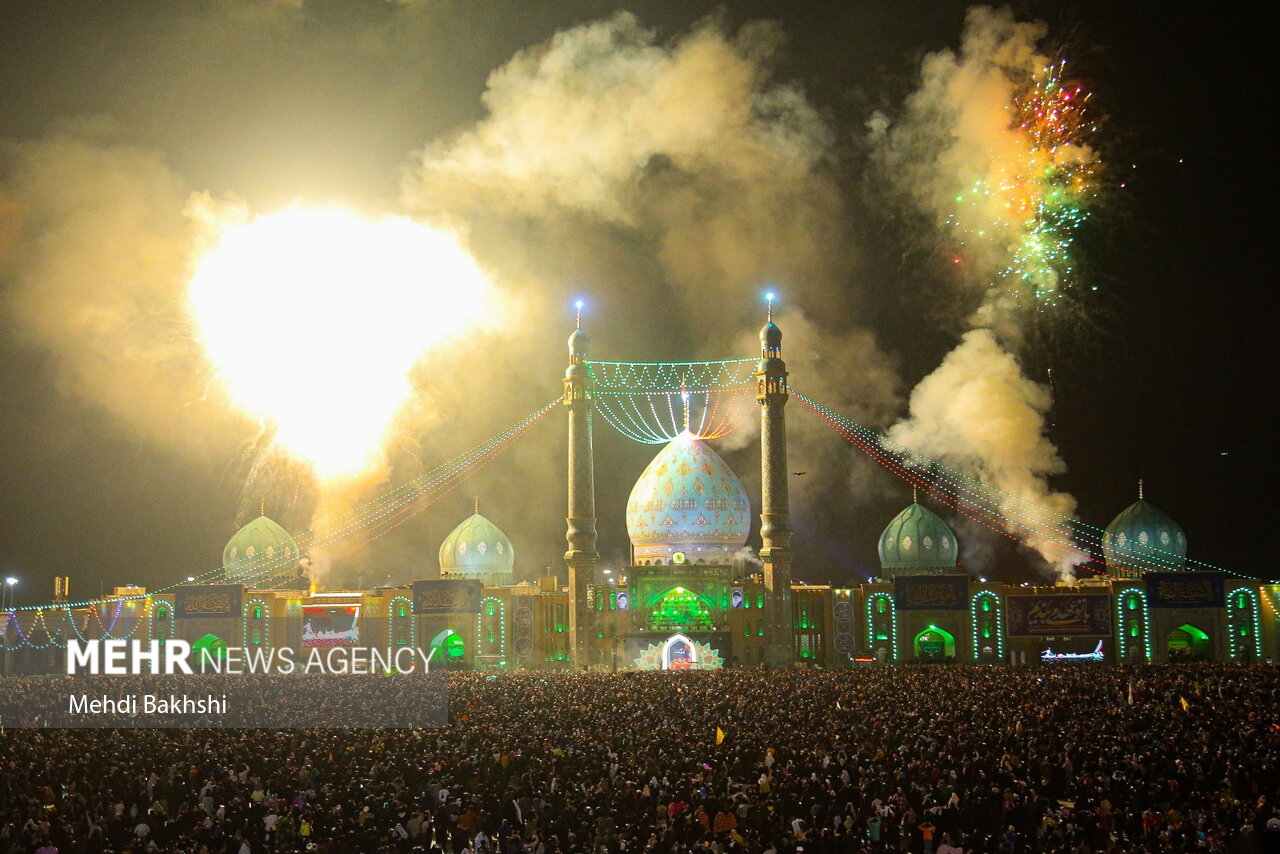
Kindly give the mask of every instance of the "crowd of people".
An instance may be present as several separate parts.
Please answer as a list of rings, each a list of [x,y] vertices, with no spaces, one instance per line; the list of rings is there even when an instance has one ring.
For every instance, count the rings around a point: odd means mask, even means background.
[[[737,670],[608,674],[566,673],[450,674],[448,725],[440,728],[134,729],[6,728],[0,735],[0,854],[114,852],[269,854],[273,852],[505,854],[837,854],[864,852],[1110,852],[1259,851],[1280,845],[1280,668],[1267,664],[1122,667],[1077,664],[1022,667],[870,667],[853,670]],[[0,679],[3,692],[55,691],[59,680]],[[384,691],[401,690],[391,677]]]

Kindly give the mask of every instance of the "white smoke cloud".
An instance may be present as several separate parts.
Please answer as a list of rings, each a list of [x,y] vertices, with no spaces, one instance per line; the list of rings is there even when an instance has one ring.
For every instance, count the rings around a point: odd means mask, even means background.
[[[703,358],[758,355],[762,305],[753,296],[776,284],[785,306],[778,314],[788,366],[803,390],[850,416],[879,425],[897,408],[897,372],[870,332],[849,322],[848,279],[854,262],[852,226],[830,164],[834,134],[798,87],[773,80],[770,67],[780,37],[773,27],[757,24],[731,35],[713,20],[665,46],[633,16],[625,13],[558,33],[548,42],[523,51],[491,75],[483,100],[489,116],[450,139],[427,146],[404,181],[404,198],[411,209],[448,218],[500,220],[487,259],[533,290],[538,276],[585,277],[638,308],[633,326],[650,330],[649,352],[611,353],[610,358],[671,358],[676,347]],[[791,482],[795,513],[839,513],[847,522],[848,508],[818,507],[817,495],[843,484],[853,467],[871,484],[883,479],[859,466],[860,456],[793,400],[789,428],[791,460],[810,473]],[[739,432],[717,442],[728,453],[751,444],[759,427],[752,416]],[[749,485],[758,477],[748,456],[738,469]]]
[[[1018,22],[1009,11],[975,6],[968,14],[959,52],[944,50],[928,55],[922,63],[921,84],[895,120],[876,115],[869,126],[878,176],[938,228],[939,242],[946,247],[961,232],[982,237],[966,244],[963,264],[956,267],[956,277],[980,298],[958,346],[911,392],[908,416],[890,430],[892,439],[1017,496],[1068,516],[1075,514],[1075,499],[1050,487],[1048,478],[1066,469],[1048,435],[1045,415],[1051,402],[1046,389],[1025,376],[1016,354],[1030,321],[1028,310],[999,288],[989,286],[1009,263],[1021,235],[1017,223],[993,202],[961,205],[956,201],[977,183],[990,181],[997,164],[1011,160],[1025,143],[1012,124],[1011,104],[1017,87],[1049,62],[1038,46],[1047,32],[1043,24]],[[1039,553],[1065,579],[1073,578],[1072,567],[1055,548],[1040,544]]]
[[[759,309],[745,297],[774,281],[803,290],[812,311],[828,307],[848,266],[847,221],[837,185],[824,168],[833,134],[798,88],[770,80],[769,62],[779,34],[767,25],[749,26],[732,38],[714,23],[703,24],[670,46],[664,46],[630,14],[623,14],[561,32],[546,43],[521,52],[490,76],[483,100],[489,117],[450,140],[428,146],[404,183],[405,203],[417,210],[463,216],[478,214],[544,219],[575,215],[631,231],[633,238],[651,239],[674,297],[691,314],[719,327],[722,318],[741,321]]]
[[[468,227],[470,247],[488,271],[509,310],[501,327],[483,330],[415,371],[416,400],[397,423],[385,478],[402,483],[493,434],[557,396],[565,360],[566,296],[579,287],[609,307],[609,353],[593,326],[598,358],[709,358],[758,355],[759,291],[774,285],[783,297],[784,353],[800,389],[866,424],[884,423],[897,406],[897,372],[870,332],[849,320],[854,230],[831,162],[834,134],[801,90],[772,76],[779,33],[769,25],[750,25],[732,34],[711,20],[666,45],[629,14],[568,29],[514,57],[491,74],[483,100],[488,116],[447,139],[427,143],[414,157],[402,182],[402,206],[414,216]],[[300,487],[293,467],[262,457],[266,437],[216,394],[182,308],[191,259],[208,238],[208,223],[244,205],[203,195],[157,153],[79,131],[6,146],[0,239],[5,274],[13,279],[11,310],[24,336],[54,353],[67,390],[106,409],[156,443],[243,461],[231,478],[248,477],[242,506],[256,512],[262,496],[294,497],[300,529],[314,506],[355,503],[379,487],[371,481],[351,495],[321,497]],[[563,431],[542,425],[457,495],[347,561],[356,573],[368,566],[396,570],[397,581],[431,574],[438,541],[465,514],[470,495],[479,492],[486,514],[521,545],[519,574],[534,576],[563,553]],[[810,473],[791,482],[797,513],[832,513],[847,525],[847,508],[821,507],[815,497],[847,480],[862,457],[792,401],[790,425],[792,467]],[[599,460],[598,505],[606,560],[624,552],[622,501],[650,450],[628,448],[615,459]],[[754,479],[753,465],[738,462],[745,481]]]

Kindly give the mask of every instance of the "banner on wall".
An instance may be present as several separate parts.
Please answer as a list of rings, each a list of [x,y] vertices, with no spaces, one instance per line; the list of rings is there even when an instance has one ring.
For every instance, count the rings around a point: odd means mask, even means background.
[[[174,614],[177,619],[239,617],[242,612],[243,586],[236,584],[224,584],[220,585],[199,585],[179,587],[175,593]]]
[[[484,586],[481,581],[469,579],[445,579],[441,580],[420,580],[413,583],[414,614],[422,614],[479,613],[481,595]]]
[[[965,610],[968,606],[968,592],[970,579],[968,575],[897,576],[894,580],[894,600],[896,608],[900,610]]]
[[[1223,574],[1214,572],[1152,572],[1143,576],[1147,587],[1148,605],[1153,608],[1220,608],[1225,606],[1225,578]]]
[[[1111,598],[1105,594],[1057,595],[1026,595],[1014,594],[1006,597],[1007,632],[1010,637],[1057,637],[1109,635],[1112,631]]]

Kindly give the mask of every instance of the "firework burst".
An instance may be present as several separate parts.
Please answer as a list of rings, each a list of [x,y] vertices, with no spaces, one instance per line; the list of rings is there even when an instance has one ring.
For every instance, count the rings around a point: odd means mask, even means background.
[[[996,254],[1002,260],[988,286],[1007,293],[1014,301],[1044,311],[1061,305],[1077,283],[1073,247],[1077,232],[1090,215],[1089,207],[1098,195],[1098,176],[1102,163],[1089,140],[1099,130],[1086,111],[1090,95],[1082,86],[1063,82],[1065,60],[1044,66],[1017,90],[1006,108],[1012,115],[1000,148],[993,153],[986,172],[956,196],[956,206],[946,222],[959,236],[961,249],[954,261],[963,265],[970,250]]]

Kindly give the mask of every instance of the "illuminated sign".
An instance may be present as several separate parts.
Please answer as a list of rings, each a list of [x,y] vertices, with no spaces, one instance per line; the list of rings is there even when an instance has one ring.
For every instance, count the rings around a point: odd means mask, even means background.
[[[303,623],[301,639],[303,647],[320,647],[353,646],[359,642],[359,618],[360,606],[356,604],[308,606],[302,609]]]
[[[1090,652],[1073,653],[1069,652],[1056,653],[1050,648],[1046,648],[1041,654],[1040,659],[1047,662],[1066,661],[1100,661],[1104,660],[1103,641],[1099,640],[1095,648]]]

